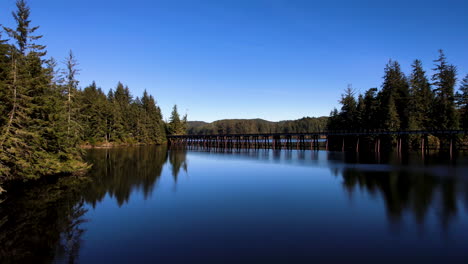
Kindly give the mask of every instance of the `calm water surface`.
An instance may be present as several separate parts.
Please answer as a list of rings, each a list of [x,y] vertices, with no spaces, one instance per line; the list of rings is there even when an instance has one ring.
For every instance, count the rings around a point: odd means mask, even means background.
[[[460,156],[451,160],[442,155],[427,156],[423,159],[416,153],[400,157],[396,154],[388,153],[378,157],[320,151],[272,150],[209,151],[203,150],[168,150],[164,147],[131,148],[89,151],[88,158],[94,165],[89,178],[50,179],[47,183],[11,191],[0,207],[0,262],[9,263],[32,262],[39,263],[311,263],[315,262],[378,263],[389,262],[468,263],[468,157]]]

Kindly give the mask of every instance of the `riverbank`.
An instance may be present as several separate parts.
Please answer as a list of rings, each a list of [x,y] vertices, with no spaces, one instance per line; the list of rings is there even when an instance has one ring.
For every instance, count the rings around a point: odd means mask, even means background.
[[[23,179],[11,179],[0,181],[0,204],[3,199],[3,196],[8,193],[8,190],[18,188],[18,186],[22,186],[26,187],[29,186],[38,185],[45,182],[54,181],[61,178],[84,178],[91,168],[94,165],[83,161],[74,161],[67,164],[69,165],[67,170],[54,174],[42,175],[36,179],[30,179],[26,181]]]
[[[108,148],[125,147],[145,146],[150,146],[155,145],[155,146],[159,145],[163,145],[167,144],[167,140],[161,144],[151,143],[153,144],[143,143],[125,143],[109,142],[105,142],[93,144],[87,143],[79,145],[81,149],[104,149]]]
[[[86,174],[93,165],[85,162],[79,161],[73,161],[63,167],[68,167],[67,170],[56,174],[44,175],[36,179],[32,179],[25,182],[21,180],[15,179],[6,180],[0,181],[0,202],[2,201],[1,196],[5,195],[10,188],[10,186],[22,184],[34,184],[48,178],[61,177],[82,177],[86,175]],[[165,145],[167,142],[160,144],[136,143],[129,143],[107,142],[101,142],[93,144],[87,143],[79,145],[79,148],[84,150],[93,149],[105,149],[120,148],[142,146],[150,146]]]

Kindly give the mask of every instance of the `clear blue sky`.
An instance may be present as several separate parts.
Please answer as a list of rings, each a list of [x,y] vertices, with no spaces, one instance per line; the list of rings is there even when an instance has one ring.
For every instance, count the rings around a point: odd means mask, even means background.
[[[460,78],[468,73],[468,1],[374,1],[216,0],[131,0],[86,0],[74,1],[52,0],[29,0],[34,25],[40,25],[39,33],[44,35],[42,42],[48,46],[49,55],[62,61],[71,48],[80,62],[80,86],[84,87],[94,80],[105,90],[112,88],[120,81],[129,86],[134,95],[140,95],[145,88],[154,95],[164,114],[164,118],[168,118],[172,105],[177,104],[182,114],[188,111],[189,120],[210,121],[227,118],[262,118],[275,121],[310,116],[328,115],[332,108],[338,106],[339,96],[349,83],[360,92],[372,87],[381,87],[384,65],[391,58],[399,61],[408,74],[412,60],[419,58],[429,72],[440,48],[444,49],[450,62],[458,67]],[[15,0],[1,0],[0,5],[0,23],[11,27]]]

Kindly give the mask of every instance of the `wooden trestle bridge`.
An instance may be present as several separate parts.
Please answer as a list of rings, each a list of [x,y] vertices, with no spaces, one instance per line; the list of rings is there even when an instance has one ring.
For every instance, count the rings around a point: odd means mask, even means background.
[[[335,149],[337,138],[342,151],[346,149],[354,149],[358,152],[363,141],[367,141],[367,146],[371,145],[375,152],[381,152],[381,139],[392,136],[396,142],[396,150],[401,151],[405,139],[412,135],[417,135],[420,139],[421,151],[429,150],[429,135],[445,139],[445,146],[439,146],[439,148],[449,150],[451,154],[455,148],[462,146],[457,138],[461,135],[468,135],[468,130],[428,130],[396,131],[368,130],[366,131],[322,131],[306,133],[270,133],[248,134],[228,134],[206,135],[172,135],[168,136],[168,143],[172,146],[193,146],[223,148],[243,148],[302,149],[310,149],[315,150],[324,149],[329,150],[329,145],[330,139],[335,139]]]

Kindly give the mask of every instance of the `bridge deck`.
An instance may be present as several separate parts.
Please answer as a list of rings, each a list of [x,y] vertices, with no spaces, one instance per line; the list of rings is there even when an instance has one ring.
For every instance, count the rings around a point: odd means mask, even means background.
[[[315,136],[365,136],[394,135],[464,135],[468,134],[468,130],[418,130],[396,131],[373,130],[359,131],[344,131],[324,131],[301,133],[266,133],[244,134],[221,134],[199,135],[168,135],[167,138],[196,138],[219,137],[286,137]]]

